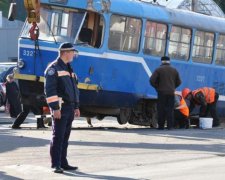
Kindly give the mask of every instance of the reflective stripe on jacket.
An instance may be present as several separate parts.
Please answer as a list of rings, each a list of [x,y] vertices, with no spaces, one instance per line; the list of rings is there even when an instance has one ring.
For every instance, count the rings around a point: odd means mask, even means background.
[[[48,104],[51,109],[56,110],[60,109],[62,103],[65,103],[70,104],[74,106],[74,110],[79,108],[79,91],[77,85],[77,78],[70,64],[65,64],[60,57],[58,59],[52,62],[47,68],[45,72],[45,81],[44,85],[45,88],[46,100]]]
[[[177,107],[175,108],[177,109],[184,115],[187,117],[189,117],[189,109],[184,99],[181,95],[177,94],[174,95],[179,96],[180,101],[180,105]]]
[[[205,99],[207,104],[213,103],[215,100],[215,89],[207,87],[202,87],[204,88],[200,88],[196,90],[192,91],[193,96],[195,97],[196,94],[200,92],[204,95]]]

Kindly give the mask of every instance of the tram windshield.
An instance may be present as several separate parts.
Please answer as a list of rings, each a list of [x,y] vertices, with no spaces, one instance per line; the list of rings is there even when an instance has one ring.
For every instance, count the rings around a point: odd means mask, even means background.
[[[62,42],[69,42],[73,43],[76,42],[77,37],[86,15],[86,12],[74,9],[61,9],[59,8],[46,6],[41,8],[41,13],[40,23],[38,23],[39,33],[39,40],[51,41]],[[33,25],[26,22],[22,31],[21,36],[21,37],[28,38],[30,37],[29,31],[32,26]]]

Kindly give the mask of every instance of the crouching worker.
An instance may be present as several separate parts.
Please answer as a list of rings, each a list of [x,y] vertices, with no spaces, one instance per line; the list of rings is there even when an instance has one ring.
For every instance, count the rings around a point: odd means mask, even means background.
[[[190,112],[193,110],[196,105],[200,105],[200,108],[199,117],[207,117],[209,112],[213,119],[213,127],[216,127],[220,125],[220,121],[217,115],[216,108],[217,103],[219,96],[219,95],[215,90],[215,89],[207,87],[203,87],[192,91],[190,89],[186,88],[182,90],[182,95],[185,99],[190,101],[190,105],[189,108]]]
[[[184,128],[188,129],[189,127],[190,122],[189,121],[189,109],[186,103],[184,98],[180,95],[179,94],[175,94],[175,101],[174,118],[175,119],[174,126],[176,128]]]

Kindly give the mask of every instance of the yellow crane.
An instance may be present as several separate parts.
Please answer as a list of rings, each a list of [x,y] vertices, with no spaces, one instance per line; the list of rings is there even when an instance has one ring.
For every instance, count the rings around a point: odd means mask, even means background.
[[[40,21],[40,0],[24,0],[24,5],[27,12],[27,18],[29,23],[39,23]],[[16,4],[17,3],[14,2],[10,3],[10,7],[8,16],[8,20],[13,21],[14,21],[16,14]]]
[[[24,0],[24,5],[27,11],[27,18],[29,23],[39,23],[40,21],[40,1],[38,0]]]

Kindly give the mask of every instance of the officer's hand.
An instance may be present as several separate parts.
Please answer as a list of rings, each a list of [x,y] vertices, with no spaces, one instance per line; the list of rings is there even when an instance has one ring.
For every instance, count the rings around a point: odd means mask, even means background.
[[[59,110],[55,110],[54,109],[53,114],[54,119],[61,119],[61,111]]]
[[[76,117],[80,117],[80,110],[79,109],[75,109],[74,112],[74,116]]]

